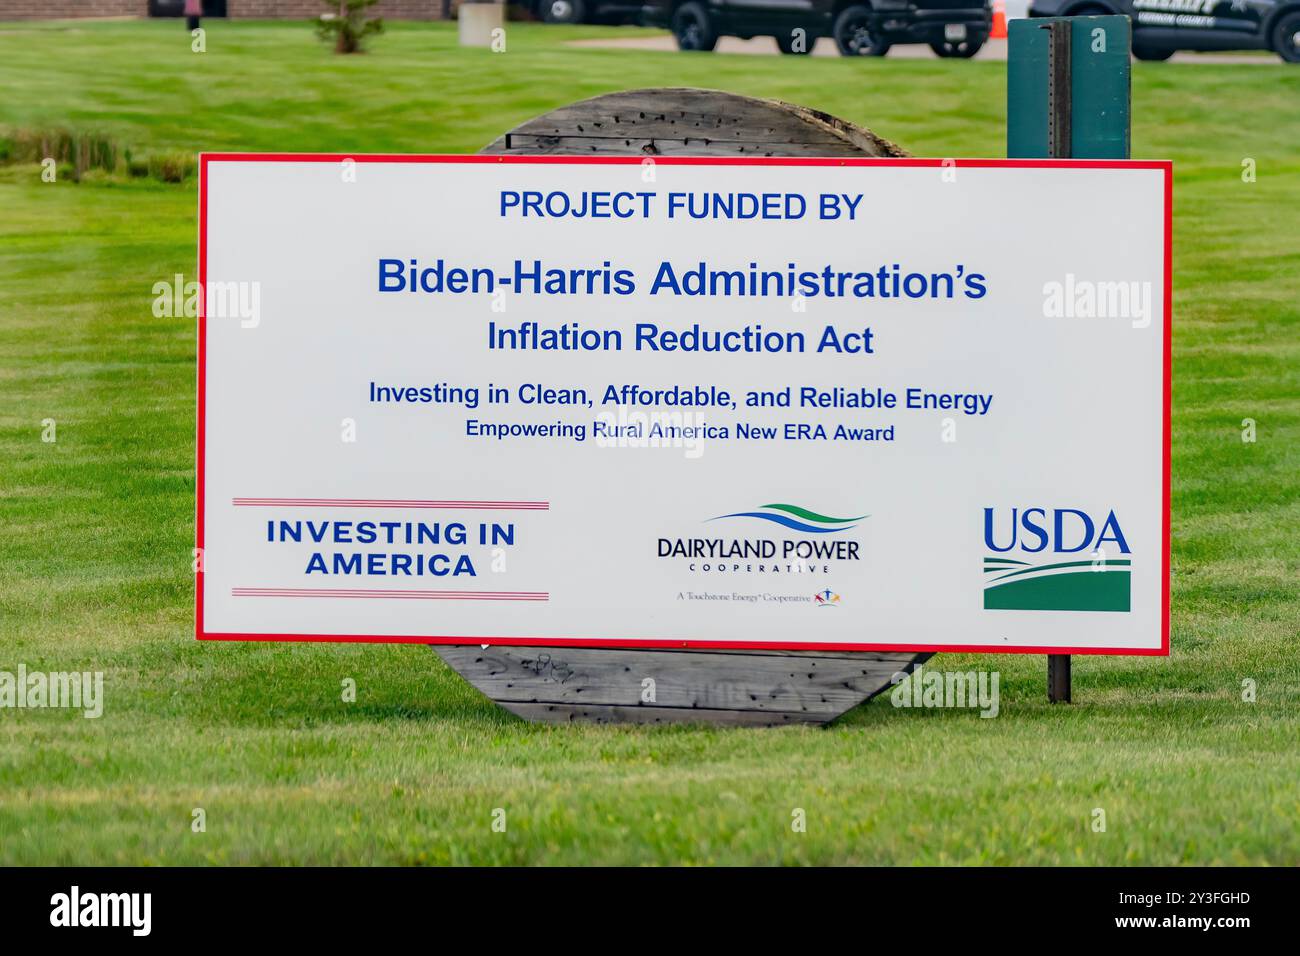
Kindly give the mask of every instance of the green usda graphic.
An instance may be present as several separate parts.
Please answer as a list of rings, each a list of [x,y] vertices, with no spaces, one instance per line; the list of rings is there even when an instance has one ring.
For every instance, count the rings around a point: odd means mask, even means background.
[[[1009,519],[1000,517],[993,508],[986,508],[984,518],[985,545],[990,552],[984,559],[984,608],[998,610],[1035,610],[1127,612],[1131,609],[1131,562],[1129,548],[1113,510],[1099,523],[1084,510],[1067,508],[1049,510],[1044,508],[1010,509]],[[1010,543],[999,544],[997,531],[1005,526]]]

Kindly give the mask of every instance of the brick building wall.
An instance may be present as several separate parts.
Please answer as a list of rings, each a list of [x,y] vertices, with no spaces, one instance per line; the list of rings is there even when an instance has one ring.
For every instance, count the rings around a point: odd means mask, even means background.
[[[84,17],[147,16],[149,0],[0,0],[0,20],[49,19]],[[327,9],[320,0],[227,0],[227,14],[232,18],[275,18],[298,19],[314,18]],[[443,6],[442,0],[380,0],[371,10],[371,14],[398,20],[429,20],[440,19]],[[452,0],[451,9],[455,10],[459,0]]]
[[[143,16],[147,14],[148,0],[0,0],[0,20],[52,19],[83,17]]]

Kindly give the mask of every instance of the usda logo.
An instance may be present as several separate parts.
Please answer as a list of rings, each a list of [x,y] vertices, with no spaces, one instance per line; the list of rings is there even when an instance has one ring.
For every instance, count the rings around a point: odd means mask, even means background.
[[[1131,561],[1126,556],[1131,553],[1113,510],[1100,523],[1083,510],[1067,508],[1049,510],[1037,507],[1005,511],[984,508],[984,543],[990,554],[984,558],[984,609],[1091,611],[1130,611]]]

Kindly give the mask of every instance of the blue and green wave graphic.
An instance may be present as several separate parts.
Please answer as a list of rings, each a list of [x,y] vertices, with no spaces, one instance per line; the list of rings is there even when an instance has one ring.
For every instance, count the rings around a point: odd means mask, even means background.
[[[1035,565],[1007,558],[985,557],[983,570],[987,576],[984,591],[984,609],[1006,610],[1129,611],[1131,607],[1131,559],[1081,560]]]
[[[865,515],[847,518],[832,517],[797,505],[785,504],[764,504],[757,510],[740,512],[716,516],[709,521],[733,518],[751,518],[769,521],[789,529],[806,533],[822,534],[840,532],[856,527],[855,523],[869,516]]]

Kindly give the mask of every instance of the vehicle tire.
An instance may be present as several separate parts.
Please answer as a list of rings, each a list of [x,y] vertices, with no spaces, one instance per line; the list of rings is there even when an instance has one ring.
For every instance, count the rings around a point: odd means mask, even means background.
[[[941,58],[970,58],[975,56],[984,44],[984,37],[960,41],[945,41],[929,44],[932,50]]]
[[[1171,48],[1159,48],[1136,45],[1132,48],[1133,55],[1136,59],[1144,61],[1163,61],[1167,60],[1174,54],[1175,50]]]
[[[884,39],[878,28],[878,17],[870,7],[861,5],[853,5],[843,10],[836,19],[833,28],[833,36],[842,56],[885,56],[892,45]]]
[[[815,38],[810,39],[806,36],[802,37],[801,49],[796,49],[793,35],[789,33],[783,33],[775,36],[774,38],[781,53],[788,55],[807,55],[811,53],[812,46],[815,42]]]
[[[695,2],[688,2],[679,7],[672,18],[672,31],[676,39],[679,50],[706,52],[714,50],[718,40],[716,29],[708,12],[702,4]]]
[[[1300,11],[1293,11],[1283,15],[1275,25],[1272,32],[1272,44],[1274,51],[1285,61],[1289,63],[1300,63]]]
[[[539,0],[539,11],[543,20],[548,23],[567,24],[575,24],[585,22],[586,12],[584,0]]]

